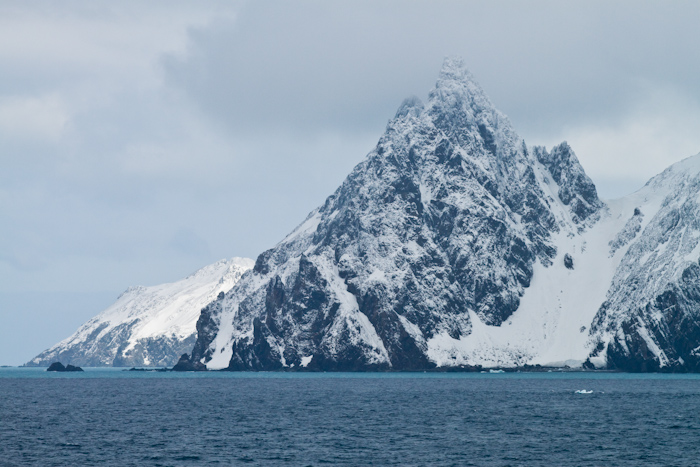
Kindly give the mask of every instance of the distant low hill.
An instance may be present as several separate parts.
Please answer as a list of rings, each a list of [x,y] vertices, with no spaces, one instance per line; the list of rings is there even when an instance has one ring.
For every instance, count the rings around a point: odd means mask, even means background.
[[[84,324],[71,336],[43,352],[29,362],[26,366],[47,366],[54,361],[80,366],[173,366],[182,354],[190,351],[195,341],[195,325],[202,308],[215,299],[219,294],[229,291],[245,272],[252,268],[254,261],[244,258],[234,258],[229,260],[223,260],[203,268],[178,282],[147,287],[138,286],[127,289],[114,304]]]

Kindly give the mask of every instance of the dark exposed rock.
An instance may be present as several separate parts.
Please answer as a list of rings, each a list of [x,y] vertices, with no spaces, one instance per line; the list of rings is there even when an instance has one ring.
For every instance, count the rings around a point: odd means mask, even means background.
[[[65,371],[65,367],[62,363],[58,362],[53,362],[47,369],[47,371]]]
[[[608,368],[625,371],[642,372],[656,371],[671,372],[700,371],[700,266],[697,261],[700,248],[700,204],[697,199],[700,188],[700,157],[696,156],[673,165],[651,180],[635,196],[635,201],[648,203],[637,208],[617,238],[626,238],[627,248],[617,268],[605,301],[598,311],[592,323],[591,334],[597,343],[591,357],[604,357]],[[641,229],[646,212],[649,218]]]
[[[587,359],[582,365],[582,368],[588,370],[595,370],[595,367],[590,360],[591,359]]]
[[[82,368],[69,364],[66,366],[59,362],[54,362],[48,367],[46,371],[65,372],[80,372],[84,371]]]
[[[607,356],[609,368],[633,372],[667,371],[672,372],[700,371],[700,356],[698,350],[700,343],[700,313],[697,308],[700,301],[700,266],[693,264],[684,271],[679,282],[673,285],[665,292],[659,295],[642,309],[638,309],[623,320],[620,325],[621,332],[608,347]],[[653,339],[653,344],[663,350],[663,362],[649,346],[649,338]]]
[[[547,169],[559,187],[558,194],[560,199],[564,205],[569,206],[573,215],[572,219],[577,223],[582,223],[592,216],[598,213],[603,204],[598,197],[596,188],[592,181],[584,172],[576,156],[570,146],[565,142],[553,148],[549,153],[543,148],[535,148],[537,158]]]
[[[207,371],[206,366],[201,363],[197,361],[193,361],[189,358],[188,354],[183,354],[180,358],[178,362],[172,369],[172,371],[182,372],[189,371]]]
[[[573,259],[570,254],[569,255],[568,253],[564,255],[564,264],[567,269],[573,270],[574,268],[574,264]]]

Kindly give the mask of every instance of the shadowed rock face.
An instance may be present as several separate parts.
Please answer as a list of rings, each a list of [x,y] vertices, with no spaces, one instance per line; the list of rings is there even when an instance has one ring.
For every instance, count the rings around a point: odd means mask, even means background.
[[[655,372],[662,371],[671,372],[700,371],[700,266],[694,262],[684,269],[679,277],[666,285],[666,290],[639,306],[630,299],[629,308],[624,308],[622,314],[615,309],[616,301],[607,301],[601,308],[594,323],[594,331],[601,333],[605,330],[613,336],[607,346],[607,363],[609,368],[632,372]],[[640,284],[632,277],[621,286],[628,296]],[[603,339],[594,355],[604,350]],[[616,296],[620,290],[613,289]]]
[[[567,143],[562,143],[552,149],[549,153],[543,148],[534,148],[538,161],[545,166],[558,186],[558,196],[562,203],[569,207],[574,222],[579,224],[596,215],[604,204],[599,200],[595,186],[591,180],[585,173],[573,151]]]
[[[680,161],[650,180],[636,196],[641,200],[653,200],[659,206],[650,212],[647,207],[635,208],[630,220],[610,244],[612,251],[630,244],[617,269],[605,301],[594,319],[591,334],[597,343],[591,357],[604,357],[609,368],[635,372],[656,371],[700,371],[700,227],[700,155]]]
[[[670,285],[669,290],[657,296],[642,308],[635,310],[623,319],[619,325],[620,331],[610,343],[607,350],[608,368],[632,372],[685,371],[700,372],[700,356],[698,350],[700,343],[700,266],[693,265],[684,270],[680,281]],[[663,351],[663,357],[659,358],[658,352],[653,346]]]
[[[200,362],[192,362],[186,353],[180,356],[180,358],[177,364],[173,365],[172,371],[180,372],[191,371],[207,371],[206,367]]]
[[[232,370],[269,370],[299,367],[314,370],[428,369],[435,366],[427,354],[427,340],[442,332],[456,340],[473,332],[469,309],[488,325],[498,326],[513,314],[531,280],[536,261],[549,266],[557,253],[551,237],[561,231],[579,232],[595,221],[602,206],[594,187],[566,144],[548,153],[543,149],[529,150],[504,116],[495,109],[460,60],[447,60],[426,105],[415,97],[404,102],[367,159],[357,166],[333,195],[280,244],[258,256],[254,269],[229,292],[204,309],[197,324],[198,336],[192,359]],[[550,179],[558,195],[548,194]]]

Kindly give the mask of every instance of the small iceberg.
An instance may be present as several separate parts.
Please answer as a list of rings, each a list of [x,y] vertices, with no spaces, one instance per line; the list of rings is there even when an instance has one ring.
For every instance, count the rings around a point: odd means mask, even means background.
[[[589,390],[581,389],[583,390],[578,390],[574,392],[577,394],[592,394],[593,392],[593,390]]]
[[[488,372],[494,374],[505,373],[505,371],[500,369],[492,369]]]

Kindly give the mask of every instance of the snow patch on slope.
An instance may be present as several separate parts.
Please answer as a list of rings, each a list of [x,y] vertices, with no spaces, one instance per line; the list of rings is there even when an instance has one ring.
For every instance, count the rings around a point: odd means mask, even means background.
[[[73,362],[87,361],[91,365],[112,365],[121,358],[129,365],[163,365],[163,361],[177,361],[179,355],[149,355],[147,351],[135,361],[130,359],[129,354],[149,340],[166,338],[170,343],[194,339],[196,323],[202,308],[213,300],[221,293],[229,291],[245,272],[253,267],[253,260],[245,258],[234,258],[229,260],[222,260],[201,269],[177,282],[147,287],[141,286],[131,287],[121,294],[115,303],[80,327],[73,335],[55,345],[28,363],[34,365],[43,364],[62,355],[69,355]]]

